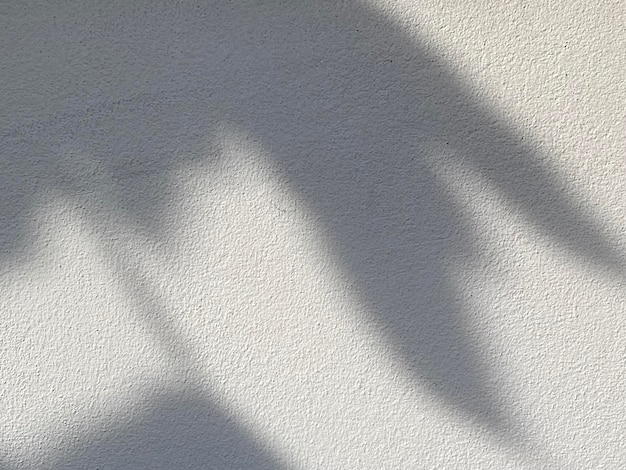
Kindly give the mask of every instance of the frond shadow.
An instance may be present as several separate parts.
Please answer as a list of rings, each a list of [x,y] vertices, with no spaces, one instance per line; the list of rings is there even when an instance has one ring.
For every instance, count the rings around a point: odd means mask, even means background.
[[[85,36],[95,58],[84,62],[94,90],[82,87],[77,97],[90,105],[80,108],[71,105],[42,119],[10,127],[1,137],[0,197],[7,202],[0,207],[0,246],[6,267],[25,256],[34,242],[29,213],[51,191],[69,194],[88,208],[96,225],[105,226],[109,217],[120,217],[156,239],[167,240],[171,224],[165,224],[171,172],[179,165],[202,160],[218,167],[222,156],[213,144],[221,128],[243,129],[272,155],[284,178],[315,217],[371,314],[367,319],[384,335],[415,381],[489,431],[516,440],[522,432],[502,408],[501,398],[489,382],[490,372],[469,332],[471,317],[450,271],[456,261],[483,257],[472,220],[455,201],[450,189],[433,170],[433,149],[446,149],[440,156],[450,164],[468,166],[499,191],[510,210],[521,215],[545,237],[567,249],[572,256],[599,269],[623,273],[623,257],[612,242],[566,192],[559,176],[545,162],[545,158],[470,94],[440,58],[408,36],[387,17],[358,3],[242,2],[237,5],[182,6],[171,16],[142,4],[108,11],[107,36],[95,37],[78,27],[72,34]],[[202,448],[212,434],[226,429],[243,455],[255,454],[252,444],[238,437],[223,416],[211,425],[215,411],[197,399],[173,406],[163,400],[128,436],[157,432],[163,423],[179,422],[173,414],[179,407],[200,437],[188,436],[199,458],[219,458],[219,446]],[[135,455],[118,442],[104,438],[93,449],[73,462],[90,463],[120,448],[119,468],[132,466]],[[136,448],[142,459],[169,458],[159,445],[144,441],[145,449]],[[221,468],[234,468],[245,461],[230,455]],[[136,49],[122,53],[122,44],[136,44]],[[74,74],[60,70],[58,81]],[[117,78],[112,86],[99,76]]]

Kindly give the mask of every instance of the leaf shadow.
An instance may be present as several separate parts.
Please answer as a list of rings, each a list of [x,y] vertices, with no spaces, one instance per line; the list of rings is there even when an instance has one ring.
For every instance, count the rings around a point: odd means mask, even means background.
[[[253,436],[243,430],[234,417],[209,401],[204,395],[188,390],[180,392],[161,392],[155,397],[151,397],[150,403],[138,412],[134,411],[128,424],[121,423],[99,430],[92,436],[81,436],[82,443],[70,449],[65,449],[59,459],[53,462],[50,468],[69,469],[136,469],[140,468],[163,469],[195,469],[199,468],[233,470],[254,469],[254,470],[287,468]]]
[[[458,263],[479,262],[485,255],[473,220],[455,200],[452,189],[433,169],[441,163],[470,169],[497,190],[511,211],[578,260],[601,270],[623,273],[623,256],[594,220],[567,193],[563,179],[545,163],[546,158],[480,102],[435,54],[402,31],[390,18],[358,2],[326,3],[241,2],[237,5],[205,4],[199,11],[191,5],[182,6],[170,17],[158,8],[151,12],[146,5],[108,10],[106,36],[92,36],[78,26],[72,33],[85,39],[92,55],[77,64],[92,83],[76,90],[76,99],[46,117],[10,127],[1,137],[0,180],[0,246],[4,272],[29,255],[36,241],[31,212],[51,191],[69,195],[87,208],[96,226],[105,227],[115,217],[155,239],[166,240],[173,224],[168,206],[174,169],[181,165],[204,160],[217,169],[224,155],[216,144],[222,129],[241,129],[270,154],[286,182],[319,223],[319,229],[331,242],[329,249],[354,282],[354,288],[370,313],[362,319],[378,330],[418,384],[491,433],[517,442],[524,435],[491,382],[491,373],[472,331],[473,316],[452,273]],[[140,435],[154,424],[174,419],[165,401],[131,433]],[[208,425],[211,407],[192,400],[177,407],[198,412],[210,433],[228,425],[220,416],[216,425]],[[52,75],[59,82],[75,75],[71,64]],[[138,455],[168,457],[157,447],[149,446]],[[201,457],[211,457],[218,448],[197,449]],[[201,436],[209,435],[193,423],[193,413],[183,412]],[[251,445],[242,440],[243,455],[253,453]],[[142,290],[128,282],[128,291]],[[103,440],[103,450],[115,444]]]

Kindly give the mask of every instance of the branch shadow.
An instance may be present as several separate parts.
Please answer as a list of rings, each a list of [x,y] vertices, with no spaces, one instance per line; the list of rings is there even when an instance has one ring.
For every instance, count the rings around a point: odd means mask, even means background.
[[[10,126],[0,137],[0,249],[4,271],[29,256],[35,237],[30,214],[50,192],[69,194],[88,209],[96,226],[106,227],[109,219],[117,217],[154,238],[166,240],[172,224],[166,221],[172,171],[178,166],[200,160],[218,169],[223,156],[214,144],[223,129],[241,129],[271,155],[284,178],[317,221],[338,261],[354,281],[355,289],[371,314],[366,320],[381,332],[417,382],[484,429],[515,442],[524,433],[503,409],[500,396],[490,383],[490,372],[470,331],[472,315],[451,272],[457,261],[481,259],[480,241],[474,237],[475,222],[454,199],[450,186],[435,173],[433,161],[468,167],[500,192],[509,209],[576,258],[601,270],[623,273],[623,256],[596,223],[566,192],[563,180],[544,162],[545,158],[477,100],[435,54],[409,37],[387,17],[357,2],[329,3],[280,2],[186,5],[170,10],[137,2],[134,7],[112,7],[95,20],[81,19],[80,12],[56,11],[58,17],[65,15],[68,32],[86,43],[87,55],[78,59],[52,48],[62,65],[50,72],[52,81],[65,92],[75,86],[75,95],[42,118]],[[164,401],[127,435],[158,434],[172,422],[178,430],[174,409],[183,409],[194,431],[204,438],[224,427],[244,456],[258,453],[222,416],[210,425],[211,406],[173,397],[174,407]],[[118,442],[105,440],[74,462],[97,462],[108,449],[120,449],[119,467],[131,468],[133,457]],[[219,446],[202,449],[202,440],[190,434],[191,457],[212,458],[219,454]],[[149,444],[137,454],[145,459],[169,458],[158,445]],[[32,95],[48,93],[51,85],[35,83]],[[230,456],[222,468],[233,468],[246,461]],[[19,82],[9,85],[22,92]],[[87,85],[75,77],[88,77]]]

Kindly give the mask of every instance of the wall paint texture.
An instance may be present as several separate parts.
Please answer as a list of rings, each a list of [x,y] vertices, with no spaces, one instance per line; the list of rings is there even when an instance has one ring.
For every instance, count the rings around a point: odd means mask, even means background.
[[[483,468],[626,469],[626,158],[626,8],[622,1],[382,1],[100,2],[88,1],[4,2],[0,7],[0,438],[0,469],[344,469]]]

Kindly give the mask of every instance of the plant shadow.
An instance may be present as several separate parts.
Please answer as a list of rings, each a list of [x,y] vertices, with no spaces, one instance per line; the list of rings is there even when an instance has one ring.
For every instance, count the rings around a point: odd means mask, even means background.
[[[65,449],[60,459],[52,464],[51,468],[76,469],[133,469],[140,468],[163,469],[192,469],[199,468],[233,470],[253,469],[257,470],[286,468],[250,434],[246,433],[233,417],[210,402],[201,394],[186,391],[182,392],[161,393],[149,403],[148,407],[133,415],[131,424],[125,425],[121,424],[98,431],[93,437],[82,436],[83,443],[71,449]]]
[[[297,2],[179,5],[175,11],[138,2],[133,6],[108,7],[96,20],[87,20],[86,11],[56,11],[73,37],[82,39],[87,54],[78,59],[50,46],[61,64],[51,67],[48,78],[10,86],[56,104],[40,118],[11,126],[1,135],[0,186],[0,247],[5,271],[28,257],[37,238],[31,221],[33,209],[50,194],[64,194],[80,202],[104,233],[111,219],[123,220],[129,228],[166,242],[176,221],[169,208],[173,172],[180,166],[202,161],[217,172],[225,157],[217,144],[223,130],[242,132],[264,149],[331,244],[329,248],[347,274],[370,315],[363,319],[380,332],[418,384],[486,430],[515,442],[524,433],[506,412],[472,329],[473,312],[466,303],[467,293],[454,281],[455,266],[488,263],[474,220],[455,199],[453,190],[437,173],[438,164],[469,169],[500,194],[508,209],[580,261],[602,270],[623,273],[622,256],[598,225],[566,192],[563,180],[545,163],[546,158],[473,96],[438,57],[401,30],[390,18],[357,2]],[[135,426],[98,442],[89,452],[67,461],[84,468],[106,461],[106,468],[132,468],[145,462],[216,462],[217,468],[265,468],[274,464],[210,405],[194,399],[171,397],[154,404],[154,410]],[[189,442],[173,440],[166,446],[159,443],[180,432]],[[60,98],[45,96],[54,85]],[[248,465],[250,458],[259,460],[258,467]],[[223,446],[233,447],[231,453],[222,454]]]

